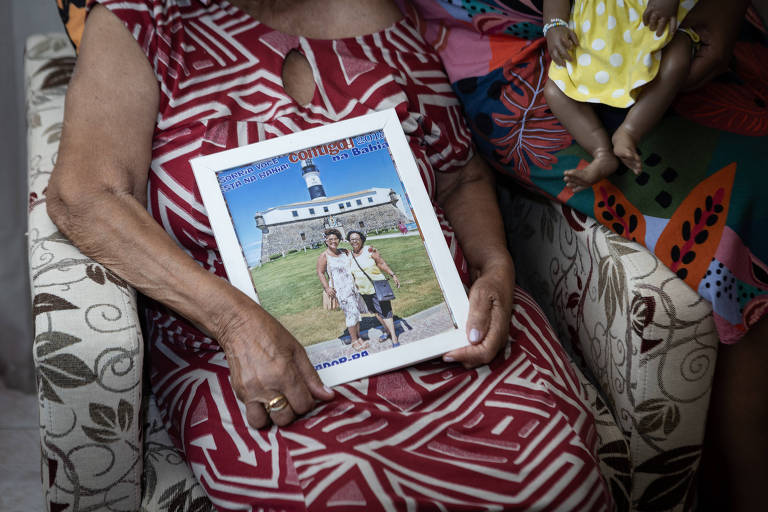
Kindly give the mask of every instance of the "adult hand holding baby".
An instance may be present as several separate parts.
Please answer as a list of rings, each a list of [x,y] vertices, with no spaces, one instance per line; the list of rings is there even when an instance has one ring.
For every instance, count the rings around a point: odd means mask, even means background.
[[[683,87],[684,90],[696,89],[727,70],[733,51],[733,47],[744,19],[745,13],[749,4],[749,0],[736,0],[729,2],[721,2],[717,0],[700,0],[686,18],[686,25],[694,29],[701,39],[701,43],[691,63],[690,71]]]

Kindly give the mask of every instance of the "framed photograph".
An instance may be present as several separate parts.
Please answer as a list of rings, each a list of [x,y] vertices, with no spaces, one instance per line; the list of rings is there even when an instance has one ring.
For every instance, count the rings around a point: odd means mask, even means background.
[[[289,330],[304,347],[325,385],[331,386],[434,358],[468,343],[465,333],[468,300],[395,110],[390,109],[194,159],[191,163],[230,282],[264,307]]]

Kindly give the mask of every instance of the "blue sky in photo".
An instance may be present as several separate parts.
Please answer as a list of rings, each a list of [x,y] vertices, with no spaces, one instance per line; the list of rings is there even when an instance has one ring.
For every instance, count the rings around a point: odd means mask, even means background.
[[[237,173],[257,163],[248,164],[217,173],[239,241],[249,266],[259,263],[262,233],[256,226],[254,217],[256,213],[274,207],[297,202],[310,201],[307,185],[301,175],[301,162],[290,163],[287,155],[282,155],[271,165],[237,178],[231,178]],[[351,150],[341,151],[339,155],[346,153],[349,157],[335,162],[330,155],[319,156],[312,159],[319,171],[322,184],[328,197],[360,191],[376,187],[391,188],[410,206],[387,148],[383,147],[377,150],[354,156]],[[287,163],[287,169],[268,176],[258,174],[282,168]],[[367,148],[370,142],[356,143],[356,149]],[[240,186],[230,186],[239,180]],[[252,180],[248,184],[243,180]]]

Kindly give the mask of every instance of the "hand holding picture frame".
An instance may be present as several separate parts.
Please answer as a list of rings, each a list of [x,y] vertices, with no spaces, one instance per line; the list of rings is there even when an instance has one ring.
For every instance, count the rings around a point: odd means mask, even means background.
[[[465,333],[469,305],[465,292],[395,110],[391,109],[193,159],[191,163],[230,282],[276,317],[303,345],[325,385],[331,386],[427,360],[468,344]],[[389,278],[399,287],[394,300],[378,300],[373,281]],[[323,308],[323,293],[332,295],[340,305],[338,310]]]

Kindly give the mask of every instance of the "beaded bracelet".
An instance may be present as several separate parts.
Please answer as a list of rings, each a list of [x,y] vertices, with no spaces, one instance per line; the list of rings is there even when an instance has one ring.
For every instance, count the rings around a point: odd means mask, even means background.
[[[547,32],[551,29],[557,27],[567,27],[568,23],[563,20],[559,18],[553,18],[543,26],[543,35],[546,36]]]

